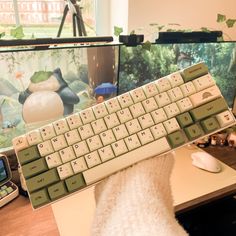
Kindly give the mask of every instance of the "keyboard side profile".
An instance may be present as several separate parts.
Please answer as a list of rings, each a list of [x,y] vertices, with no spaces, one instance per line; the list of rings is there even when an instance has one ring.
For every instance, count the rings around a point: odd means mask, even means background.
[[[58,120],[13,139],[13,144],[26,184],[33,209],[39,208],[68,196],[78,191],[84,190],[116,172],[145,159],[167,153],[204,137],[220,131],[235,124],[235,119],[220,91],[204,63],[200,63],[176,72],[99,104]]]

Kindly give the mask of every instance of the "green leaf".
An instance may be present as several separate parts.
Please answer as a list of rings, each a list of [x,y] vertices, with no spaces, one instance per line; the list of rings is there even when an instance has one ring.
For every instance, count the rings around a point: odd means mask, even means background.
[[[158,26],[158,30],[161,31],[165,26],[163,24],[162,26]]]
[[[148,25],[153,26],[158,26],[158,24],[156,23],[151,23]]]
[[[11,36],[17,39],[21,39],[25,36],[23,31],[23,27],[21,26],[19,26],[13,29],[11,29],[10,34]]]
[[[228,19],[226,22],[228,28],[232,28],[234,25],[236,21],[236,19]]]
[[[39,71],[37,73],[36,71],[30,79],[32,83],[37,83],[42,82],[48,79],[53,73],[54,72]]]
[[[152,45],[150,41],[147,41],[143,43],[142,46],[143,49],[146,50],[150,51],[151,48],[151,44]]]
[[[121,27],[114,26],[114,34],[115,36],[119,36],[123,31],[123,28]]]
[[[134,35],[135,34],[135,30],[132,30],[130,33],[130,35]]]
[[[208,28],[204,27],[201,27],[201,31],[209,33],[211,32]]]
[[[0,38],[4,37],[5,36],[5,32],[1,32],[0,34]]]
[[[217,21],[218,23],[223,22],[226,20],[226,16],[221,14],[217,14]]]

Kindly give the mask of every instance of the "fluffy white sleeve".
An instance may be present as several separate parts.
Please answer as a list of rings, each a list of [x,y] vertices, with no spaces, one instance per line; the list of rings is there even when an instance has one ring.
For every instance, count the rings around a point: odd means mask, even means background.
[[[169,154],[163,156],[155,157],[144,161],[111,176],[96,186],[95,190],[95,194],[97,206],[91,234],[94,236],[183,236],[187,235],[183,228],[179,225],[175,218],[173,206],[173,202],[170,185],[170,176],[174,161],[173,154]]]

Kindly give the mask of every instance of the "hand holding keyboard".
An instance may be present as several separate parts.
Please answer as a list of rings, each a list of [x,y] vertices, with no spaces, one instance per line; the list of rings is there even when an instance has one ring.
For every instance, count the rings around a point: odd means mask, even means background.
[[[192,142],[204,136],[217,132],[235,124],[235,119],[220,91],[204,63],[200,63],[174,73],[126,93],[57,121],[13,139],[13,143],[26,183],[32,206],[36,209],[50,203],[95,184],[106,177],[118,171],[142,160],[168,152]]]

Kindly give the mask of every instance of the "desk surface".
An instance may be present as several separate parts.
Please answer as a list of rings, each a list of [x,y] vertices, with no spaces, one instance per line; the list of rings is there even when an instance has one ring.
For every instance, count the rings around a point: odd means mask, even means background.
[[[181,148],[176,151],[175,163],[171,178],[172,192],[173,192],[175,211],[181,211],[193,207],[211,200],[217,198],[231,194],[236,193],[236,171],[228,166],[222,163],[222,171],[219,173],[210,173],[192,166],[190,155],[194,152],[199,151],[198,147],[192,146]],[[89,232],[95,208],[95,204],[93,192],[93,187],[81,193],[77,193],[70,197],[56,203],[52,205],[52,207],[59,231],[62,236],[71,236],[79,234],[85,236],[89,235]]]

